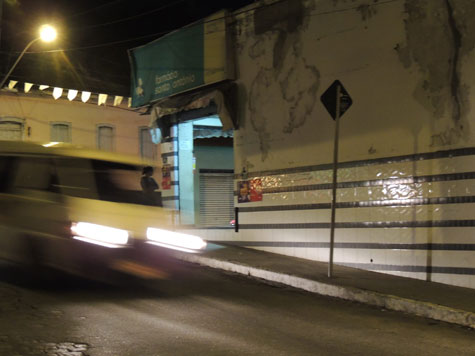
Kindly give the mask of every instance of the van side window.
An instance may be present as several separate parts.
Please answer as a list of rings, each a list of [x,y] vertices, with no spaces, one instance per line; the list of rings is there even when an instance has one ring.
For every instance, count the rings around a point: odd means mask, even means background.
[[[61,190],[63,194],[80,198],[97,199],[96,186],[91,160],[78,158],[59,158],[55,159]]]
[[[58,192],[58,187],[57,185],[58,181],[56,173],[51,161],[46,158],[36,158],[33,157],[29,158],[19,158],[14,185],[17,188],[22,188],[31,189],[54,192]]]
[[[13,159],[10,157],[4,156],[0,156],[0,192],[5,192],[11,179],[11,164]]]

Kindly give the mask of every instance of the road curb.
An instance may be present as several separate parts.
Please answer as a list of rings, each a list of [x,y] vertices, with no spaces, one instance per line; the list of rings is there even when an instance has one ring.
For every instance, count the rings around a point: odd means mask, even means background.
[[[321,295],[329,296],[362,303],[387,309],[411,314],[472,328],[475,328],[475,313],[426,302],[404,298],[372,291],[350,287],[339,286],[277,272],[270,271],[233,262],[219,260],[197,255],[182,253],[177,253],[176,257],[187,262],[193,263],[213,268],[241,274],[264,280],[281,284]]]

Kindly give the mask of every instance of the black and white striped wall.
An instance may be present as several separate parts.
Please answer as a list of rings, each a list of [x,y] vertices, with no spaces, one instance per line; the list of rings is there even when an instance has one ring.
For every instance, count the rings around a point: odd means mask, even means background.
[[[171,184],[171,188],[168,190],[161,189],[162,193],[162,199],[164,207],[170,209],[176,210],[179,209],[178,170],[178,147],[177,126],[171,126],[171,135],[170,139],[165,142],[161,143],[161,153],[162,165],[166,164],[170,165]]]
[[[410,155],[344,162],[339,165],[334,260],[336,264],[388,273],[466,287],[475,288],[475,260],[472,255],[475,248],[475,159],[475,147]],[[263,200],[259,202],[238,204],[235,198],[235,206],[239,208],[239,232],[229,229],[196,230],[196,233],[216,242],[224,242],[319,261],[329,261],[330,213],[332,166],[328,164],[258,172],[249,172],[248,179],[259,178],[263,181]]]

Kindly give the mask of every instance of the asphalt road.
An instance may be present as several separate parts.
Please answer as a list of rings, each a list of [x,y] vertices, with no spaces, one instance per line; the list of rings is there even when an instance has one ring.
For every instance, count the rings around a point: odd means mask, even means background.
[[[339,300],[319,296],[286,288],[267,285],[247,278],[193,266],[187,266],[183,274],[170,281],[142,285],[131,281],[120,287],[116,287],[58,275],[51,281],[38,280],[14,267],[2,264],[0,268],[0,356],[106,356],[209,355],[366,355],[475,355],[475,331],[469,329]]]

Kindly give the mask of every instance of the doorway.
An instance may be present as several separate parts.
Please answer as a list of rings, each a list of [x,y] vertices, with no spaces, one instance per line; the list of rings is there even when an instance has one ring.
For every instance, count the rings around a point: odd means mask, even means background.
[[[181,223],[204,227],[229,227],[231,221],[234,217],[234,165],[233,130],[223,131],[221,121],[217,115],[212,115],[178,124],[178,157],[180,216]]]

